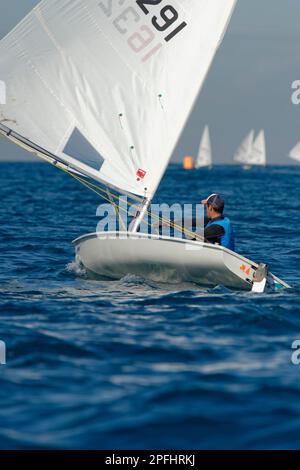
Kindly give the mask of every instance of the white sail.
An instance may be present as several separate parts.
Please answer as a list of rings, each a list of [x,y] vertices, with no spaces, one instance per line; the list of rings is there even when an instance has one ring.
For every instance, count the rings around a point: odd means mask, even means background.
[[[212,156],[211,143],[209,130],[208,126],[206,126],[203,133],[201,140],[200,145],[198,156],[195,167],[197,169],[205,167],[209,167],[212,166]]]
[[[254,166],[265,166],[267,162],[266,159],[266,149],[265,134],[263,130],[261,130],[255,140],[253,144],[253,145],[249,161],[249,165],[250,164]]]
[[[246,165],[249,164],[250,159],[253,146],[254,138],[254,130],[251,130],[250,132],[243,141],[236,152],[234,156],[234,161],[238,163]]]
[[[300,142],[298,142],[296,146],[291,150],[290,154],[290,158],[296,161],[300,162]]]
[[[68,163],[76,170],[93,178],[133,194],[152,197],[161,179],[224,34],[237,0],[174,0],[166,1],[130,0],[43,0],[19,25],[0,42],[0,76],[7,86],[6,105],[0,105],[0,130],[5,126]]]

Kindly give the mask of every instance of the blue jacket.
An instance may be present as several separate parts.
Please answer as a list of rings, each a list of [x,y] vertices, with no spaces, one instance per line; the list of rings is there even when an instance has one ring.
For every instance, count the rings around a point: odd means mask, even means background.
[[[225,217],[223,219],[210,221],[206,226],[206,228],[216,225],[223,227],[225,233],[224,234],[221,238],[221,245],[226,248],[227,248],[233,251],[235,250],[235,245],[234,232],[229,218]]]

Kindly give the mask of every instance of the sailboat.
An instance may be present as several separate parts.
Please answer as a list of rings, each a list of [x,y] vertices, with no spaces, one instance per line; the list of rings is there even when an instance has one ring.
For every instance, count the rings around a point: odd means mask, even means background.
[[[254,129],[250,131],[250,132],[242,142],[234,156],[234,161],[242,165],[245,170],[249,170],[254,166],[266,166],[266,149],[265,134],[263,130],[259,132],[256,138],[255,137]]]
[[[197,161],[196,162],[195,168],[198,169],[207,167],[210,168],[212,167],[212,156],[211,143],[209,130],[208,126],[206,126],[203,133],[200,144]]]
[[[291,159],[296,160],[294,161],[300,162],[300,140],[295,147],[291,150],[289,155]]]
[[[241,164],[246,170],[248,167],[249,163],[253,146],[254,138],[254,130],[251,130],[249,134],[245,137],[241,144],[238,148],[234,156],[234,161],[239,164]]]
[[[205,243],[199,236],[196,241],[159,235],[149,235],[139,231],[177,143],[206,77],[211,63],[224,35],[235,6],[236,0],[170,0],[169,5],[162,5],[161,1],[131,0],[119,2],[92,0],[42,0],[0,43],[0,75],[8,90],[6,104],[0,106],[0,133],[11,141],[74,177],[91,189],[106,195],[113,191],[129,197],[137,207],[132,223],[120,231],[106,231],[83,235],[74,241],[76,259],[89,273],[116,279],[131,273],[162,281],[173,282],[190,281],[206,287],[221,285],[234,289],[261,291],[289,286],[270,273],[266,268],[220,246]]]
[[[266,166],[267,162],[266,153],[266,147],[265,134],[263,130],[261,130],[258,134],[253,144],[250,162],[251,166]]]

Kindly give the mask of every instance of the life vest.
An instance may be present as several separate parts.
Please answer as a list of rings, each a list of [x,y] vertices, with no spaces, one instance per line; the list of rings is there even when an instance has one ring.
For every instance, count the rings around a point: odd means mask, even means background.
[[[211,227],[209,226],[217,225],[223,227],[225,232],[221,239],[221,245],[224,247],[229,249],[233,251],[235,250],[235,246],[234,233],[230,220],[226,217],[223,219],[215,221],[213,219],[212,221],[208,223],[206,227]]]

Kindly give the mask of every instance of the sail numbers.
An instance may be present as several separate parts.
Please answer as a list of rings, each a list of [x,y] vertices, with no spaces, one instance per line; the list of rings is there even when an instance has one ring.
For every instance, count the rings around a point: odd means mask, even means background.
[[[129,46],[134,53],[139,54],[142,62],[146,62],[151,57],[160,50],[164,43],[161,41],[169,42],[187,26],[187,22],[180,22],[180,17],[179,13],[173,5],[162,5],[166,0],[136,0],[136,4],[138,8],[132,6],[126,7],[120,13],[120,7],[125,6],[127,0],[118,0],[113,5],[113,0],[103,0],[99,2],[99,6],[108,18],[113,18],[113,25],[121,35],[127,36],[127,42]],[[151,16],[151,25],[143,24],[143,15],[148,17],[149,13]],[[118,14],[115,16],[116,3],[118,7]],[[159,5],[160,10],[156,9]]]
[[[167,5],[162,8],[159,16],[153,16],[152,23],[158,31],[165,31],[173,25],[179,18],[179,14],[175,8],[171,5]],[[136,3],[142,10],[147,16],[150,12],[146,5],[158,5],[162,3],[162,0],[137,0]],[[164,39],[167,42],[173,38],[183,29],[188,25],[185,21],[177,26],[174,30],[167,35]]]

